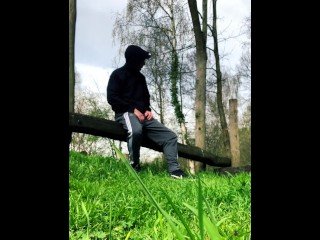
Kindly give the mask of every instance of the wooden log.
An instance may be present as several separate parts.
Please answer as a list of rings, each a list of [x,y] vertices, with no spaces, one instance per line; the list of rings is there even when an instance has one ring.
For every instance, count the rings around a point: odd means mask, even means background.
[[[126,131],[122,128],[120,124],[114,121],[96,117],[86,115],[77,113],[69,113],[69,126],[70,132],[76,132],[109,138],[116,140],[122,141],[126,141],[127,137]],[[215,156],[210,153],[199,148],[194,146],[185,145],[178,142],[178,155],[183,158],[190,159],[204,163],[213,166],[222,167],[226,167],[231,166],[231,159],[226,157]],[[157,151],[162,152],[162,148],[150,141],[144,140],[143,139],[142,146]]]
[[[230,167],[222,167],[215,170],[217,172],[220,174],[224,175],[231,174],[233,175],[238,173],[245,172],[251,172],[251,165],[244,165],[246,166]]]

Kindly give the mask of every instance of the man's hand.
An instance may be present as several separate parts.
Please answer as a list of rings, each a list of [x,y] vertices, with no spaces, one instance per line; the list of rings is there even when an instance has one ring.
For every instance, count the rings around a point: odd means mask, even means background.
[[[145,118],[145,117],[140,111],[135,108],[134,111],[134,113],[138,118],[141,123],[144,122]]]
[[[152,120],[153,118],[153,113],[150,111],[146,111],[144,115],[145,116],[147,120]]]

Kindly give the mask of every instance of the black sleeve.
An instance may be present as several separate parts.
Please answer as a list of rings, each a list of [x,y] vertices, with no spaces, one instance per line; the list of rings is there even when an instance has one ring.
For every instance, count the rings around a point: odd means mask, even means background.
[[[145,94],[144,98],[146,110],[151,111],[150,104],[150,96],[146,81],[145,77],[144,79],[145,91],[144,90]]]
[[[112,106],[112,109],[116,112],[128,112],[126,111],[133,112],[134,108],[130,102],[125,101],[122,95],[122,91],[123,81],[124,79],[120,75],[115,72],[113,72],[110,76],[107,88],[107,99],[108,103]]]

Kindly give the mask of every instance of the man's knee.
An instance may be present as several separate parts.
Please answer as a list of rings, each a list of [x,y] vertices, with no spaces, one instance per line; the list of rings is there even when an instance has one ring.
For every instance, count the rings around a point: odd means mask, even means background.
[[[168,134],[168,141],[175,142],[177,142],[178,137],[177,136],[174,132],[170,132],[172,133]]]
[[[133,138],[140,137],[142,136],[142,129],[141,128],[139,129],[132,129],[132,133],[131,134]]]

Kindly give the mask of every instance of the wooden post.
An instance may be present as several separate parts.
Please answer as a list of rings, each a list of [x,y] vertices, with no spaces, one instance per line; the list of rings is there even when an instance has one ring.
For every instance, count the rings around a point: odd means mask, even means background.
[[[239,167],[240,165],[240,152],[239,133],[238,129],[237,106],[237,99],[230,99],[229,102],[229,132],[230,138],[231,158],[231,166],[234,167]]]

